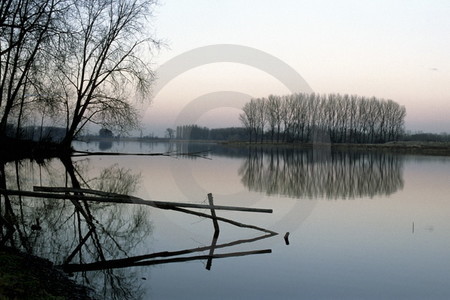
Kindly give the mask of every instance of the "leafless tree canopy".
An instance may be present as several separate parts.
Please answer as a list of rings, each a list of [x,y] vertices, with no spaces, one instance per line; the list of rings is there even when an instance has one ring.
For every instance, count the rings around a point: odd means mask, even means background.
[[[138,114],[131,100],[143,99],[147,97],[154,76],[150,67],[151,52],[161,44],[151,36],[150,20],[157,0],[8,0],[1,3],[0,10],[0,75],[0,112],[1,122],[0,133],[4,135],[8,134],[8,127],[19,128],[29,124],[39,116],[42,122],[64,125],[67,129],[64,142],[69,143],[87,123],[95,123],[108,128],[124,131],[137,126]]]
[[[263,141],[264,139],[272,141],[305,142],[313,142],[317,136],[327,136],[326,141],[334,143],[381,143],[398,140],[404,130],[404,119],[406,115],[406,111],[404,107],[391,100],[378,99],[374,97],[369,98],[353,95],[346,95],[334,94],[322,95],[314,94],[295,94],[283,96],[277,96],[271,95],[267,98],[261,98],[253,99],[244,105],[240,120],[250,133],[250,141]]]

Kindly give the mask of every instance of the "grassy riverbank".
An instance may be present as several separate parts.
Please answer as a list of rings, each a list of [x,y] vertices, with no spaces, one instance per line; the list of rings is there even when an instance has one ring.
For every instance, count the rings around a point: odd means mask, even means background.
[[[450,143],[446,142],[410,142],[402,141],[400,142],[392,142],[381,144],[360,144],[362,145],[354,144],[338,144],[332,145],[333,148],[338,149],[346,149],[362,151],[384,151],[405,154],[430,155],[450,156]]]
[[[335,144],[313,143],[273,143],[269,142],[261,143],[235,142],[224,142],[220,144],[231,146],[244,147],[286,147],[310,149],[315,148],[331,147],[331,149],[341,150],[364,151],[379,151],[404,154],[429,155],[450,156],[450,142],[416,142],[401,141],[397,142],[391,142],[380,144]]]

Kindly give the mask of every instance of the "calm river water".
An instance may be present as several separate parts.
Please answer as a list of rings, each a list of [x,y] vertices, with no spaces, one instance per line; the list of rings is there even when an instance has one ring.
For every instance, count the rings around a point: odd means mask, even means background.
[[[31,221],[24,221],[24,235],[31,238],[27,245],[35,253],[60,264],[67,260],[72,264],[75,279],[90,285],[104,298],[181,299],[450,299],[450,158],[379,153],[333,152],[325,148],[306,150],[282,148],[242,148],[224,147],[212,144],[182,144],[123,142],[108,144],[90,143],[75,143],[75,149],[97,151],[140,153],[211,151],[198,156],[91,156],[74,158],[72,166],[81,186],[118,193],[128,193],[143,199],[208,204],[207,194],[212,193],[216,205],[238,206],[273,209],[273,214],[216,210],[217,216],[277,232],[275,236],[256,229],[219,222],[220,233],[215,240],[212,220],[181,212],[131,204],[89,204],[86,217],[75,208],[70,201],[26,199],[25,213]],[[24,190],[37,186],[67,186],[70,177],[60,161],[53,160],[43,165],[28,162],[6,165],[7,182]],[[25,227],[38,217],[43,230],[31,231]],[[114,261],[106,270],[97,261]],[[289,245],[283,238],[289,231]]]

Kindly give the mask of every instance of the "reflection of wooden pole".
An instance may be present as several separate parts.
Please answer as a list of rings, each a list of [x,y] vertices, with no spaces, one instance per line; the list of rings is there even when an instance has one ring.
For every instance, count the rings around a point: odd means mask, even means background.
[[[94,228],[91,228],[84,238],[82,240],[77,246],[74,250],[68,257],[65,261],[64,264],[68,264],[71,261],[78,251],[80,251],[82,246],[85,244],[88,239],[94,232]]]
[[[209,270],[211,269],[212,261],[212,260],[217,243],[218,238],[219,234],[219,230],[218,230],[214,232],[213,239],[212,241],[208,260],[207,259],[206,269]]]
[[[172,258],[162,259],[148,260],[140,261],[132,263],[125,263],[114,261],[104,261],[92,263],[84,264],[70,264],[62,265],[63,270],[70,273],[73,272],[92,271],[99,270],[112,269],[132,267],[141,266],[146,266],[162,264],[202,260],[208,259],[210,255],[199,255],[197,256],[193,256]],[[215,259],[224,258],[246,256],[250,255],[263,254],[267,254],[272,253],[271,249],[266,249],[264,250],[257,250],[253,251],[239,252],[220,254],[216,254],[211,257]]]
[[[108,261],[108,264],[115,268],[116,265],[131,266],[140,261],[142,261],[160,257],[166,257],[179,256],[193,253],[206,251],[211,249],[211,246],[206,246],[204,247],[198,247],[194,248],[175,251],[165,251],[131,257],[124,258],[120,259],[116,259]],[[216,249],[222,249],[242,244],[251,243],[268,238],[272,237],[274,235],[269,234],[243,240],[237,240],[232,242],[221,244],[215,244],[214,247]],[[105,261],[100,262],[96,262],[87,264],[85,265],[96,265],[105,263]]]
[[[211,207],[211,214],[215,231],[215,232],[219,232],[219,227],[216,215],[214,206],[212,193],[208,193],[208,198],[209,204]]]

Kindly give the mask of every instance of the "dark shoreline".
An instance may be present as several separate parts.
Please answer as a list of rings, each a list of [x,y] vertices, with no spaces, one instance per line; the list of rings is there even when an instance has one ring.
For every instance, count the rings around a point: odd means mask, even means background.
[[[293,143],[273,142],[253,143],[238,141],[197,140],[144,139],[129,137],[130,138],[107,138],[91,138],[87,140],[79,140],[84,142],[101,141],[119,142],[134,141],[156,143],[163,142],[186,143],[212,143],[230,147],[263,148],[270,148],[274,147],[308,149],[330,148],[334,150],[345,151],[349,150],[361,152],[370,151],[379,151],[391,153],[417,155],[450,156],[450,142],[415,142],[405,141],[391,142],[380,144],[352,144],[308,143]],[[33,141],[1,138],[0,141],[0,161],[6,162],[24,159],[29,159],[38,161],[43,161],[47,159],[66,157],[70,157],[73,153],[74,149],[55,142],[39,142]]]
[[[38,141],[24,140],[8,138],[0,138],[0,161],[6,162],[10,161],[14,161],[24,159],[29,159],[37,161],[42,161],[46,159],[61,157],[67,157],[71,155],[74,150],[70,147],[65,146],[62,144],[53,142],[43,141]]]
[[[133,137],[111,138],[94,138],[92,137],[86,140],[80,140],[87,142],[99,141],[122,142],[128,141],[150,143],[168,142],[177,143],[202,143],[209,144],[213,143],[231,147],[249,147],[256,148],[261,147],[265,148],[278,147],[305,149],[322,148],[331,147],[331,149],[343,151],[347,150],[356,151],[380,151],[401,154],[423,155],[442,156],[450,156],[450,142],[407,141],[401,141],[376,144],[338,143],[331,144],[329,143],[298,143],[276,142],[262,142],[252,143],[241,141],[202,140],[159,139],[149,139]]]
[[[259,143],[237,142],[218,142],[223,145],[233,147],[258,147],[269,148],[274,147],[306,149],[324,149],[329,147],[334,150],[338,150],[343,151],[347,150],[356,151],[379,151],[392,153],[420,155],[445,156],[450,156],[450,142],[411,142],[401,141],[399,142],[390,142],[382,144],[340,144],[318,143],[275,143],[267,142]]]

